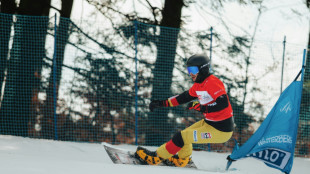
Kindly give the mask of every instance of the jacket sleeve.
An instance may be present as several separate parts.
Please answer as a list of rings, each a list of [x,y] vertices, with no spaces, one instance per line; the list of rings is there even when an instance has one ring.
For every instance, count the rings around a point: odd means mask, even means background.
[[[189,91],[186,91],[182,93],[182,94],[168,98],[165,102],[166,102],[166,106],[171,107],[177,106],[191,101],[197,98],[198,97],[194,97],[189,94]]]
[[[201,112],[207,113],[216,112],[224,109],[228,107],[229,106],[228,99],[227,95],[225,94],[222,95],[216,98],[216,100],[212,103],[205,105],[201,105]]]

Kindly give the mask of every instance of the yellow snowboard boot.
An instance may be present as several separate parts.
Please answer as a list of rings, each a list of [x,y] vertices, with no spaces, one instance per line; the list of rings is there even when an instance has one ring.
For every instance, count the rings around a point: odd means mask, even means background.
[[[184,167],[191,161],[191,158],[189,157],[183,158],[179,158],[178,155],[175,155],[163,161],[163,163],[164,163],[169,166]]]
[[[135,155],[137,159],[138,159],[143,163],[141,164],[157,165],[161,163],[163,159],[158,156],[156,152],[157,151],[150,151],[144,148],[139,146],[136,151]]]

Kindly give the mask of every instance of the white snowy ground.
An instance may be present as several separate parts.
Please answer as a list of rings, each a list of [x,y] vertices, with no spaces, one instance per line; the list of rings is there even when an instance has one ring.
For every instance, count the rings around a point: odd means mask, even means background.
[[[193,151],[193,159],[197,166],[201,170],[158,166],[137,166],[118,164],[113,164],[101,144],[100,144],[65,142],[46,140],[42,140],[10,136],[0,135],[0,173],[3,174],[111,174],[185,174],[197,174],[201,173],[208,174],[217,174],[221,173],[232,174],[280,174],[280,171],[266,166],[263,162],[250,158],[243,159],[233,163],[231,167],[233,171],[224,172],[226,164],[226,154],[198,151]],[[310,158],[295,158],[293,168],[291,174],[310,174]],[[124,149],[134,150],[137,147],[129,145],[117,145],[117,147]],[[154,149],[156,147],[149,147],[150,149]]]

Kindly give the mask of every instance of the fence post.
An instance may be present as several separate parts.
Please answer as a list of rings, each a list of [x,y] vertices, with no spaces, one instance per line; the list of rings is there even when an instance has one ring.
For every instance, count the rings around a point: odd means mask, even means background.
[[[53,99],[54,97],[53,101],[54,117],[54,122],[55,140],[58,140],[57,123],[57,115],[56,111],[57,107],[57,91],[56,91],[57,86],[56,82],[57,83],[56,79],[57,75],[57,67],[56,63],[57,63],[56,59],[57,49],[57,15],[55,12],[55,18],[54,33],[55,31],[54,38],[54,47],[53,64]]]
[[[137,21],[134,21],[134,33],[135,31],[134,35],[135,53],[135,145],[138,145],[138,69],[137,65],[138,67],[137,53],[138,49],[137,48],[138,42],[137,38],[138,39],[137,29],[138,25],[137,27]]]
[[[281,81],[280,94],[282,93],[283,79],[284,64],[285,56],[285,52],[286,40],[286,36],[284,36],[283,45],[283,49],[282,64],[282,68],[281,77]]]

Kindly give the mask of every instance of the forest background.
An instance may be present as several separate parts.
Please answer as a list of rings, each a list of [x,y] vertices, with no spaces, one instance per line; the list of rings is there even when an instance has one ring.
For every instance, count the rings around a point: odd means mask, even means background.
[[[169,139],[175,131],[185,128],[201,118],[200,114],[186,111],[183,107],[168,109],[149,113],[148,106],[150,100],[167,98],[188,89],[192,83],[186,73],[184,63],[189,56],[198,52],[208,54],[212,59],[212,72],[224,81],[234,110],[236,126],[234,137],[242,144],[251,136],[273,105],[280,93],[294,78],[300,70],[303,50],[309,43],[309,0],[300,0],[283,2],[246,0],[188,1],[182,0],[150,1],[146,0],[132,1],[67,0],[59,1],[43,0],[39,2],[34,0],[1,0],[1,52],[0,75],[1,97],[0,120],[1,134],[72,141],[102,142],[155,145],[159,145]],[[307,65],[305,74],[299,134],[296,151],[296,155],[309,156],[310,145],[309,96],[310,73]],[[231,142],[222,145],[202,146],[196,147],[220,151],[230,151],[233,146]]]

